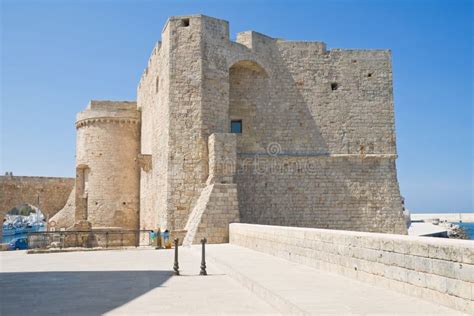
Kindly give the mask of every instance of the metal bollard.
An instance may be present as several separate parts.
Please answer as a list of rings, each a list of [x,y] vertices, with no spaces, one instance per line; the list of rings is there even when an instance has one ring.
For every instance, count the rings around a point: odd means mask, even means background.
[[[202,246],[202,259],[200,269],[201,267],[200,274],[201,275],[207,275],[206,267],[205,256],[205,244],[207,241],[206,237],[201,240]]]
[[[173,270],[175,271],[175,275],[179,275],[179,271],[178,256],[178,245],[179,239],[177,238],[175,239],[174,240],[175,250],[175,254]]]

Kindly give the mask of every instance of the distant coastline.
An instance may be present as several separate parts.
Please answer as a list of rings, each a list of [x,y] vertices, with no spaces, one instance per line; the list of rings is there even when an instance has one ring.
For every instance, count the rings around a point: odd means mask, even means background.
[[[449,211],[436,212],[430,211],[416,211],[410,210],[410,213],[413,214],[434,214],[432,215],[439,214],[450,214],[454,213],[458,214],[459,212],[460,214],[473,213],[474,215],[474,210],[470,211],[464,210],[466,211],[455,211],[457,210]]]
[[[474,212],[454,212],[450,213],[414,213],[410,214],[412,225],[425,225],[425,229],[427,227],[432,228],[437,227],[442,228],[443,223],[450,223],[458,226],[464,230],[467,235],[469,239],[474,240]],[[429,225],[430,222],[433,225]]]
[[[457,223],[461,222],[468,223],[474,223],[474,212],[455,212],[451,213],[411,213],[410,215],[412,221],[420,221],[434,219],[438,219],[442,222],[446,222]]]

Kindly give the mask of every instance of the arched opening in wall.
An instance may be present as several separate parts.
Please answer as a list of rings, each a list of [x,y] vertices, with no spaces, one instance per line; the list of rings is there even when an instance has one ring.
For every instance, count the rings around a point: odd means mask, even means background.
[[[21,203],[11,209],[5,214],[2,225],[3,225],[2,236],[2,243],[8,244],[10,249],[27,249],[27,234],[33,232],[44,231],[46,228],[46,215],[44,215],[38,207],[28,203]]]
[[[228,124],[230,132],[238,134],[237,141],[237,151],[247,153],[256,152],[260,152],[265,149],[262,143],[262,133],[265,128],[266,116],[269,110],[268,105],[270,96],[268,75],[264,68],[254,61],[244,60],[232,65],[229,70],[229,120]]]

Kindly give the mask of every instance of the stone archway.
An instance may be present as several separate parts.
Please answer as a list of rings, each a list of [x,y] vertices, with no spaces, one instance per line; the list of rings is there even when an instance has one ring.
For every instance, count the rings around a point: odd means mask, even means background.
[[[45,216],[50,218],[63,208],[73,187],[75,182],[74,178],[35,177],[10,176],[0,176],[0,222],[2,223],[6,213],[16,206],[23,204],[29,204],[34,205],[40,209]],[[2,226],[0,226],[0,240],[2,233]]]

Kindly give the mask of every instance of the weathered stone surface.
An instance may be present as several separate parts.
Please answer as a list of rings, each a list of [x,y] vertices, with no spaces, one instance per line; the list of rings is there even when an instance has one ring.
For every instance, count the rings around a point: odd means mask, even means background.
[[[274,255],[285,259],[348,276],[366,282],[382,286],[411,295],[416,296],[469,313],[474,313],[473,287],[474,283],[474,267],[467,258],[474,253],[474,243],[470,241],[438,238],[432,238],[320,229],[239,224],[230,224],[230,243]],[[453,251],[458,252],[458,256],[445,256]],[[403,244],[407,247],[391,247],[395,244]],[[438,249],[431,254],[425,249]],[[413,253],[406,253],[404,249],[411,249]]]
[[[138,88],[138,106],[142,112],[141,154],[151,155],[152,167],[141,173],[141,227],[183,230],[208,180],[212,179],[214,170],[208,168],[212,147],[207,148],[208,140],[213,133],[229,133],[231,120],[242,120],[243,133],[237,135],[236,176],[240,216],[243,222],[359,230],[364,231],[406,233],[395,165],[396,158],[390,50],[327,50],[323,42],[290,42],[274,39],[255,32],[238,33],[236,42],[229,41],[228,22],[200,15],[170,18],[164,27],[162,38],[153,51]]]
[[[74,178],[37,177],[13,176],[0,176],[0,213],[3,215],[13,208],[22,204],[30,204],[39,208],[47,216],[51,217],[63,208],[72,190],[74,183]]]
[[[76,195],[75,188],[74,186],[64,207],[49,220],[49,227],[55,230],[59,230],[68,228],[73,226],[75,221],[75,199]]]
[[[211,236],[227,234],[227,228],[212,224],[217,214],[226,214],[227,219],[235,218],[233,212],[238,209],[238,219],[243,222],[406,234],[395,164],[396,155],[390,50],[363,50],[327,49],[324,43],[277,40],[252,31],[239,33],[235,42],[230,40],[228,22],[201,15],[169,18],[163,30],[161,40],[154,48],[138,86],[136,107],[133,102],[93,101],[88,109],[77,116],[77,178],[75,204],[75,220],[89,220],[94,228],[98,226],[169,230],[182,237],[188,228],[194,232],[186,238],[195,241],[195,229]],[[231,121],[242,121],[242,133],[231,135]],[[374,243],[368,248],[375,249],[381,245],[368,241]],[[227,240],[226,235],[215,240]]]
[[[87,109],[77,115],[76,127],[77,131],[76,174],[75,221],[88,221],[95,228],[111,228],[138,229],[139,191],[139,171],[138,164],[139,142],[139,114],[135,102],[101,101],[91,101]]]
[[[39,208],[46,217],[51,218],[63,208],[73,188],[74,178],[37,177],[11,176],[0,176],[0,222],[3,222],[4,215],[13,208],[22,204],[30,204]],[[2,234],[3,226],[0,224],[0,240]]]

